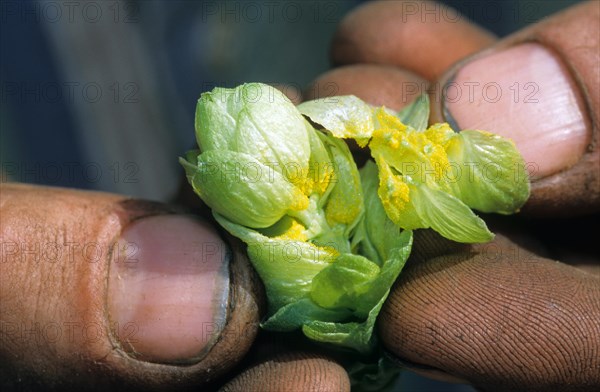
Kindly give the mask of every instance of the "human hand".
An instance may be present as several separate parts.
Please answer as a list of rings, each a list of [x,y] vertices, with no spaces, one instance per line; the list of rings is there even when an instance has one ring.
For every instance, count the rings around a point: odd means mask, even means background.
[[[224,296],[222,289],[207,290],[218,275],[225,247],[209,226],[182,218],[174,222],[173,208],[133,202],[124,197],[22,186],[3,185],[1,198],[3,259],[1,283],[2,347],[3,378],[39,380],[41,386],[59,388],[65,385],[157,389],[198,387],[219,373],[228,373],[254,340],[261,301],[260,286],[237,285],[233,278],[228,293],[231,306],[227,325],[233,333],[220,333],[221,350],[216,345],[203,359],[190,360],[200,352],[210,336],[200,325],[214,327],[210,302],[196,300]],[[429,376],[438,369],[481,386],[503,387],[512,382],[523,388],[542,388],[549,383],[573,381],[574,388],[598,381],[590,376],[599,364],[591,362],[596,354],[599,316],[597,281],[575,269],[536,257],[514,258],[515,244],[500,239],[497,245],[475,249],[466,256],[440,257],[420,262],[412,260],[382,315],[380,330],[389,350],[412,364],[426,365]],[[347,377],[340,366],[320,354],[282,354],[250,368],[228,384],[231,389],[249,390],[262,388],[304,390],[310,387],[335,390],[348,389]],[[387,82],[369,81],[368,73],[379,79],[388,72],[401,77],[409,75],[395,68],[385,71],[365,69],[361,70],[360,88],[373,89],[372,98],[381,99],[381,91],[391,94],[380,103],[388,103],[396,92]],[[145,250],[152,265],[163,251],[177,264],[159,272],[145,271],[136,253]],[[468,38],[456,44],[461,56],[482,48],[493,39],[477,37],[467,28]],[[136,259],[138,268],[128,268],[134,279],[124,287],[112,272]],[[110,251],[117,238],[126,238],[125,259],[110,259]],[[187,248],[174,243],[190,244],[196,258],[207,260],[206,269],[188,265]],[[493,317],[504,310],[506,317],[515,317],[516,328]],[[559,373],[566,360],[579,366],[571,373]],[[248,268],[240,266],[239,274],[247,274],[237,282],[252,282]],[[160,227],[161,236],[149,236],[149,226]],[[55,259],[52,252],[57,242],[61,247],[61,259]],[[519,351],[514,345],[518,332],[525,342]],[[170,222],[153,220],[150,215],[168,215]],[[132,313],[131,304],[126,297],[136,297],[137,311]],[[547,326],[530,323],[542,314]],[[396,96],[400,104],[409,103],[410,95]],[[120,341],[115,337],[114,320],[119,324]],[[158,301],[172,296],[179,300],[168,303]],[[121,343],[135,336],[136,340],[131,346]],[[505,280],[499,281],[491,272],[498,271]],[[598,116],[597,89],[595,105],[590,106]],[[483,309],[481,301],[490,300],[491,306]],[[569,321],[578,332],[566,331]],[[450,316],[463,314],[465,319],[454,320]],[[167,232],[174,236],[167,241],[162,234]],[[516,298],[510,305],[506,300],[511,294]],[[550,339],[539,336],[544,333],[554,333]],[[144,294],[155,293],[154,298],[144,298]],[[182,298],[180,293],[198,293]],[[534,315],[529,309],[543,309]],[[532,350],[538,341],[540,352]],[[153,324],[160,317],[165,323]],[[557,313],[563,317],[547,318]],[[528,373],[517,368],[524,365]]]
[[[339,28],[332,49],[333,62],[342,66],[322,75],[308,89],[309,99],[337,87],[332,95],[354,94],[371,103],[398,109],[424,91],[431,88],[434,110],[432,122],[451,121],[463,129],[473,128],[487,130],[513,139],[525,158],[532,180],[532,196],[521,213],[548,218],[598,212],[600,205],[600,179],[597,120],[600,113],[600,84],[598,78],[600,8],[597,2],[583,3],[500,41],[436,4],[413,2],[370,2],[347,16]],[[580,390],[600,384],[600,278],[592,273],[597,270],[597,254],[585,266],[590,273],[552,260],[555,255],[544,249],[547,245],[530,238],[539,235],[517,227],[550,228],[540,238],[587,238],[586,249],[592,249],[591,228],[582,223],[597,225],[593,218],[567,219],[532,222],[517,216],[499,220],[502,231],[491,244],[457,248],[423,234],[415,237],[415,249],[380,315],[379,331],[386,348],[407,366],[429,376],[466,381],[484,390],[546,390],[555,386],[563,390]],[[563,231],[562,235],[547,236],[550,231]]]
[[[14,184],[1,184],[0,201],[2,252],[0,282],[0,362],[0,384],[9,389],[28,390],[94,389],[139,390],[191,389],[215,387],[247,352],[256,337],[263,300],[262,287],[237,243],[222,239],[211,222],[184,214],[181,208],[109,194]],[[231,384],[230,388],[245,390],[268,380],[271,386],[285,385],[296,390],[304,390],[315,384],[334,390],[348,389],[348,377],[340,366],[323,355],[297,351],[270,355],[257,368],[268,367],[268,377],[254,368]]]

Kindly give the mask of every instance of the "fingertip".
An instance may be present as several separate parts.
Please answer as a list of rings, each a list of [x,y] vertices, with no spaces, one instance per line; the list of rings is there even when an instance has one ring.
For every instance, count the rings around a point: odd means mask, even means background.
[[[278,355],[247,369],[225,385],[220,391],[225,392],[268,391],[318,391],[329,392],[350,391],[350,380],[344,368],[334,361],[322,355],[302,352],[292,352]]]
[[[486,50],[454,65],[436,86],[434,104],[432,111],[434,120],[454,123],[458,129],[483,129],[512,139],[523,157],[531,179],[531,196],[522,211],[528,215],[549,216],[579,215],[599,211],[600,204],[600,151],[597,147],[600,141],[597,120],[600,108],[600,85],[598,77],[598,52],[600,48],[600,7],[598,2],[582,2],[505,38]]]
[[[378,327],[383,344],[392,353],[413,363],[427,365],[429,369],[444,372],[486,389],[509,390],[515,389],[546,390],[555,385],[571,385],[574,391],[599,382],[597,373],[592,370],[599,365],[596,350],[600,327],[597,322],[600,312],[596,299],[600,293],[597,277],[557,262],[539,257],[498,235],[493,243],[478,245],[469,251],[408,264],[394,287],[379,316]],[[563,372],[567,367],[571,372]]]
[[[108,360],[107,366],[114,366],[116,379],[138,388],[161,389],[167,385],[185,389],[197,385],[206,385],[215,381],[238,363],[250,348],[258,332],[260,320],[265,308],[264,288],[246,256],[245,250],[237,239],[219,233],[211,223],[195,217],[169,214],[148,216],[129,223],[121,233],[115,247],[121,246],[121,251],[113,255],[108,287],[107,316],[111,323],[111,340],[116,354]],[[132,325],[136,328],[123,328]]]
[[[308,86],[304,93],[305,99],[314,99],[344,95],[354,95],[368,103],[375,106],[385,106],[394,110],[399,110],[414,100],[428,88],[428,82],[422,78],[410,72],[395,67],[375,64],[354,64],[333,69],[321,75]]]
[[[558,56],[542,45],[531,43],[524,43],[479,56],[464,63],[445,85],[444,102],[446,118],[452,121],[461,129],[482,129],[509,138],[514,141],[526,163],[532,179],[539,179],[559,172],[576,164],[584,154],[590,142],[590,123],[580,94],[572,76]],[[553,121],[543,121],[549,117]],[[467,94],[466,86],[471,88]]]
[[[180,363],[195,362],[210,348],[222,330],[226,320],[229,289],[229,253],[226,245],[213,228],[200,221],[190,217],[174,215],[158,215],[132,222],[121,234],[114,247],[109,274],[108,297],[108,309],[113,329],[123,348],[132,356],[139,360],[162,363]]]
[[[491,33],[473,24],[447,5],[429,1],[373,1],[360,6],[346,16],[339,25],[332,44],[331,55],[334,64],[339,65],[357,63],[374,63],[394,65],[415,73],[430,81],[442,74],[450,65],[462,58],[476,52],[493,43],[496,39]]]
[[[256,335],[264,303],[263,289],[240,244],[228,238],[225,242],[210,224],[191,217],[174,214],[174,209],[158,203],[149,203],[109,194],[3,183],[1,193],[3,272],[0,276],[0,307],[3,323],[2,340],[12,342],[0,347],[0,356],[10,361],[10,375],[26,388],[32,383],[41,387],[99,389],[117,386],[138,389],[159,389],[169,385],[182,388],[203,384],[218,377],[233,366],[248,350]]]

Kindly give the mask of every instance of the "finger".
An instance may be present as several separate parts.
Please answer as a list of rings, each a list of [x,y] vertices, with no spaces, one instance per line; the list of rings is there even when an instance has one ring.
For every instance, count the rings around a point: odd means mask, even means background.
[[[333,63],[337,65],[357,63],[374,63],[394,65],[408,70],[429,80],[433,80],[440,75],[453,63],[488,46],[495,41],[492,34],[472,24],[450,7],[435,2],[425,1],[374,1],[357,8],[342,20],[334,37],[331,53]]]
[[[353,95],[375,106],[385,106],[395,110],[399,110],[415,99],[428,88],[428,82],[410,72],[394,67],[372,64],[357,64],[334,69],[323,74],[310,84],[305,91],[304,96],[306,100],[343,95]]]
[[[600,218],[597,214],[583,216],[549,220],[545,219],[535,219],[527,218],[517,219],[514,226],[510,230],[514,232],[517,227],[524,231],[520,233],[514,233],[520,238],[533,235],[544,247],[546,251],[546,257],[554,259],[594,274],[600,275],[600,256],[597,245],[597,234],[600,230]],[[570,228],[567,230],[557,230],[557,228]]]
[[[580,4],[528,28],[499,42],[491,48],[458,64],[443,77],[433,101],[438,103],[434,109],[436,120],[449,122],[459,129],[483,129],[513,139],[524,158],[533,181],[531,198],[522,211],[542,215],[571,215],[600,210],[600,160],[598,119],[600,115],[600,74],[598,70],[598,54],[600,50],[600,3],[593,1]]]
[[[224,392],[255,392],[311,391],[335,392],[344,391],[350,391],[350,382],[347,374],[341,366],[332,360],[319,354],[313,354],[301,352],[292,352],[294,353],[281,354],[271,359],[260,363],[246,370],[228,383],[220,390]]]
[[[158,389],[167,385],[183,389],[210,381],[230,367],[247,351],[255,336],[259,322],[260,287],[241,251],[228,246],[209,223],[187,216],[174,214],[174,210],[161,204],[138,201],[115,195],[2,183],[0,198],[2,259],[2,273],[0,277],[0,312],[2,320],[0,358],[3,364],[2,383],[22,383],[14,386],[28,389],[36,386],[102,388],[117,386],[121,388]]]
[[[584,390],[600,384],[600,279],[593,275],[554,261],[539,257],[498,235],[496,241],[448,256],[437,257],[427,262],[408,263],[380,314],[379,330],[384,344],[394,355],[437,372],[441,371],[466,380],[485,390],[549,390],[557,387],[561,390]]]

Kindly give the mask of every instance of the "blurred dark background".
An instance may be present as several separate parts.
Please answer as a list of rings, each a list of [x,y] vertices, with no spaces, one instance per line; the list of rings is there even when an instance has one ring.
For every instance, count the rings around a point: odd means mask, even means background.
[[[196,101],[200,93],[216,86],[233,86],[248,81],[287,84],[301,89],[319,74],[329,68],[328,47],[337,24],[348,11],[364,2],[359,0],[287,1],[176,1],[156,0],[134,1],[40,1],[0,0],[0,141],[1,181],[15,181],[116,192],[166,202],[176,192],[182,173],[176,158],[194,145],[193,119]],[[578,2],[573,0],[442,0],[473,20],[501,37]],[[449,385],[423,379],[407,372],[400,382],[404,390],[435,391],[473,391],[470,387]]]

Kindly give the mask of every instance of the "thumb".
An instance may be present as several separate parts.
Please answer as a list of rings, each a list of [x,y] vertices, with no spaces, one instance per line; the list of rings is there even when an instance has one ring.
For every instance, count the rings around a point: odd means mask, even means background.
[[[258,326],[261,289],[241,252],[229,246],[208,223],[187,216],[175,214],[169,207],[156,203],[138,201],[115,195],[2,183],[0,201],[1,223],[0,332],[0,359],[6,366],[0,376],[2,384],[14,387],[35,388],[40,386],[59,389],[65,386],[83,386],[87,389],[116,386],[158,390],[166,385],[184,388],[211,381],[236,363],[253,342]]]
[[[598,70],[598,53],[600,49],[600,2],[586,2],[545,20],[499,42],[490,48],[456,65],[442,78],[441,91],[436,92],[435,101],[442,102],[435,119],[449,122],[459,129],[482,129],[511,138],[523,155],[532,178],[532,197],[523,210],[539,214],[571,214],[575,211],[582,213],[600,209],[600,160],[598,120],[600,113],[600,82]]]

